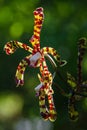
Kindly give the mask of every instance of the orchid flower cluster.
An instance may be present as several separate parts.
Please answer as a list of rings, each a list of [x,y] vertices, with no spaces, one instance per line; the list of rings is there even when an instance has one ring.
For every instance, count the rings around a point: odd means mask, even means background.
[[[57,67],[56,62],[55,64],[54,58],[59,64],[59,66],[62,66],[66,64],[66,62],[65,60],[61,60],[61,58],[60,56],[54,48],[50,47],[45,47],[41,48],[40,45],[40,35],[43,22],[44,18],[43,8],[41,6],[34,11],[34,30],[33,35],[30,40],[29,40],[32,46],[32,47],[29,46],[23,43],[17,41],[13,41],[7,42],[8,43],[4,46],[4,50],[5,50],[7,55],[13,54],[18,48],[22,48],[32,54],[30,54],[23,59],[22,60],[19,64],[17,68],[16,75],[16,80],[17,86],[21,85],[21,87],[24,83],[24,73],[27,66],[34,68],[36,68],[38,67],[40,71],[40,73],[38,73],[38,77],[40,82],[40,84],[35,88],[36,94],[39,98],[39,101],[40,113],[43,119],[46,120],[55,121],[56,119],[57,112],[56,111],[53,99],[54,90],[53,92],[52,85],[54,76],[54,72],[53,75],[49,70],[46,62],[45,57],[49,57],[48,58],[51,62],[52,63]]]
[[[81,100],[82,99],[84,98],[82,97],[87,97],[87,81],[83,81],[82,76],[82,65],[83,57],[87,48],[86,45],[86,38],[80,38],[78,44],[78,53],[77,68],[77,79],[76,79],[69,73],[67,73],[67,82],[69,85],[71,89],[70,90],[70,96],[68,100],[68,110],[69,116],[71,120],[77,120],[79,116],[79,114],[76,108],[76,102]]]

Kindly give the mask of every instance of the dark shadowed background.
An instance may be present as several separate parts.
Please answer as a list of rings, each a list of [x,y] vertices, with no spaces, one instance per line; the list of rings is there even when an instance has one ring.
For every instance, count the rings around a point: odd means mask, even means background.
[[[38,69],[32,69],[27,67],[25,74],[25,83],[23,87],[16,88],[15,79],[15,74],[17,66],[19,63],[28,53],[22,49],[18,49],[15,53],[8,57],[3,50],[3,48],[6,42],[12,40],[17,40],[27,44],[31,46],[29,40],[33,34],[33,30],[34,20],[33,11],[38,7],[43,7],[44,11],[45,17],[41,33],[41,47],[45,46],[49,46],[53,47],[60,53],[62,58],[67,60],[68,64],[61,70],[61,74],[66,78],[66,72],[70,72],[73,76],[77,77],[77,43],[79,38],[83,37],[87,37],[87,2],[79,0],[41,0],[0,0],[0,130],[57,130],[87,130],[87,97],[76,105],[80,114],[79,120],[76,122],[71,122],[68,116],[67,105],[68,102],[66,98],[62,96],[57,88],[53,84],[55,104],[57,111],[58,115],[57,116],[57,120],[53,123],[48,122],[50,121],[44,122],[40,116],[39,111],[38,99],[35,95],[34,89],[39,83],[37,76]],[[87,52],[84,57],[83,66],[83,79],[86,80],[87,78]],[[58,74],[57,74],[54,80],[55,83],[58,84],[66,90],[67,90],[67,86],[63,82],[63,81],[59,79]]]

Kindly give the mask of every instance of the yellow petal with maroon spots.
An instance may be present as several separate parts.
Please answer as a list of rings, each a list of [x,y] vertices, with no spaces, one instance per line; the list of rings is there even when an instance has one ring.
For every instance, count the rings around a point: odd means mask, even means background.
[[[32,51],[33,49],[25,44],[17,41],[9,41],[11,42],[6,42],[8,43],[4,46],[4,50],[7,52],[5,53],[9,55],[14,53],[18,48],[22,48],[26,50],[27,51],[32,53]]]

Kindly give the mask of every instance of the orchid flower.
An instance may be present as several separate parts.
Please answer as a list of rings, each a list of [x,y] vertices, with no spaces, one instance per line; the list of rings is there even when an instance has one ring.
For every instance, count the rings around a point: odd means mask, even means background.
[[[22,60],[19,64],[17,68],[16,75],[16,80],[17,86],[25,84],[24,83],[24,73],[27,66],[34,68],[38,67],[40,70],[40,74],[38,74],[38,77],[40,81],[40,84],[35,88],[36,94],[39,98],[39,100],[40,112],[43,119],[46,120],[55,121],[56,117],[56,112],[54,103],[53,98],[53,93],[54,93],[52,88],[52,84],[54,76],[53,75],[48,69],[48,67],[46,63],[45,57],[48,57],[51,61],[55,63],[56,66],[55,60],[54,62],[53,58],[58,62],[60,66],[62,66],[66,64],[66,62],[65,60],[61,60],[60,56],[54,48],[50,47],[43,47],[41,50],[40,45],[40,34],[44,18],[43,8],[41,6],[34,11],[34,31],[33,35],[30,40],[29,40],[32,46],[32,47],[29,46],[23,43],[17,41],[13,41],[7,42],[7,43],[4,48],[4,49],[8,55],[9,55],[15,52],[18,48],[22,48],[30,53],[30,54],[23,59]],[[48,99],[48,105],[46,105],[46,95]]]
[[[71,94],[71,96],[69,98],[68,107],[68,111],[69,115],[72,120],[77,120],[79,115],[78,111],[77,110],[75,105],[76,101],[80,100],[84,97],[87,97],[87,81],[82,81],[82,64],[83,58],[86,48],[86,40],[85,38],[81,38],[80,40],[79,38],[78,47],[78,57],[77,66],[78,64],[77,68],[78,72],[77,75],[77,79],[76,79],[69,73],[67,73],[67,82],[71,88],[70,92]]]

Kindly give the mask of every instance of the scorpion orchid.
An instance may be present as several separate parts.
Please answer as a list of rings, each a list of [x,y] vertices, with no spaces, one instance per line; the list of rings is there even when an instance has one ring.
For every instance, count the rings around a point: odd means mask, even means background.
[[[66,62],[65,60],[61,60],[60,56],[54,48],[50,47],[43,47],[41,50],[40,45],[40,35],[43,22],[44,18],[43,8],[41,6],[34,11],[34,31],[33,35],[30,39],[29,42],[31,43],[32,47],[29,46],[23,43],[17,41],[13,41],[7,42],[7,43],[4,47],[4,49],[8,55],[9,55],[15,52],[18,48],[22,48],[30,53],[30,54],[23,59],[22,60],[19,64],[17,68],[16,75],[16,80],[17,86],[21,85],[21,87],[24,83],[24,73],[27,66],[34,68],[39,67],[40,71],[40,73],[38,75],[39,81],[40,79],[40,84],[35,88],[36,94],[39,98],[39,100],[40,112],[43,119],[46,120],[55,121],[56,119],[56,111],[53,99],[53,94],[54,92],[52,88],[52,84],[54,76],[53,75],[48,69],[48,67],[46,63],[45,57],[47,57],[53,62],[54,62],[56,66],[56,64],[53,59],[53,58],[58,62],[60,66],[62,66],[66,64]],[[47,104],[46,100],[47,98],[48,102]]]

